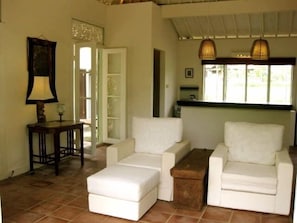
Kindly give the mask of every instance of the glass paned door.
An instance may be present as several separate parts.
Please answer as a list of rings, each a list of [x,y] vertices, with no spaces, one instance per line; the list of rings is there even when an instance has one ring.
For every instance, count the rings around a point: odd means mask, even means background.
[[[126,135],[126,49],[122,48],[116,49],[104,49],[102,52],[102,89],[103,93],[102,102],[102,114],[103,118],[102,122],[103,128],[103,142],[108,143],[116,143],[121,140],[125,139]]]
[[[94,154],[96,146],[99,141],[98,123],[99,123],[98,116],[98,82],[98,51],[95,43],[89,42],[91,43],[75,43],[75,57],[74,66],[75,70],[74,85],[74,114],[75,120],[79,120],[84,123],[84,148],[87,153]]]

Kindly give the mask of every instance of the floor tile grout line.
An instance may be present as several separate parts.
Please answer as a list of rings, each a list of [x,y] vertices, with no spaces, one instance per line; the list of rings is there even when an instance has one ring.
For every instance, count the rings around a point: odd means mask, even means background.
[[[165,223],[168,223],[174,214],[171,214],[170,216]]]
[[[231,223],[234,213],[234,210],[231,210],[230,219],[229,217],[228,223]]]
[[[204,206],[204,208],[201,214],[200,218],[202,219],[202,218],[206,211],[207,210],[207,206]]]
[[[53,187],[54,192],[52,193],[50,197],[53,198],[56,194],[56,196],[60,195],[55,192],[59,192],[68,195],[73,196],[74,198],[68,200],[72,200],[65,203],[62,203],[63,206],[66,206],[80,209],[82,211],[81,213],[85,211],[83,207],[74,206],[75,203],[77,204],[79,203],[75,202],[73,204],[70,203],[74,201],[81,195],[74,190],[68,193],[67,188],[67,182],[71,182],[71,179],[75,179],[75,177],[79,177],[79,181],[84,181],[87,175],[90,175],[95,171],[96,167],[96,165],[94,169],[95,170],[89,171],[86,175],[86,171],[82,169],[77,171],[74,169],[70,171],[67,171],[67,173],[70,173],[71,177],[64,175],[66,176],[62,176],[59,178],[52,178],[53,176],[51,175],[47,176],[34,176],[37,178],[31,178],[34,179],[45,179],[45,177],[50,177],[53,182],[58,185],[57,187]],[[172,222],[174,220],[174,216],[177,215],[182,216],[191,217],[190,212],[185,211],[187,212],[180,211],[179,213],[179,209],[173,208],[175,209],[166,209],[168,210],[172,210],[167,212],[160,211],[158,211],[162,209],[157,209],[158,214],[159,213],[166,213],[168,214],[167,218],[166,223]],[[15,184],[19,184],[21,186],[28,184],[29,181],[30,183],[30,179],[28,180],[27,176],[24,178],[20,179],[20,181],[16,180],[13,181],[12,190],[6,190],[6,192],[9,191],[9,193],[14,193],[15,185]],[[196,215],[195,215],[197,219],[197,223],[202,222],[202,220],[206,220],[207,221],[209,219],[204,219],[202,218],[205,213],[208,209],[208,206],[204,206],[202,212],[201,210],[200,216]],[[84,186],[87,185],[83,182],[79,183],[77,183],[77,185],[80,189],[81,193],[85,193],[86,188]],[[229,221],[224,221],[224,223],[231,223],[234,219],[235,221],[236,213],[234,210],[231,210],[232,212]],[[63,182],[64,181],[68,181],[64,184],[62,186],[63,191],[59,191],[59,183]],[[265,222],[266,219],[263,217],[267,215],[260,215],[260,223]],[[46,198],[42,200],[38,203],[36,203],[36,205],[50,200],[49,198],[45,197]],[[58,218],[59,217],[51,216],[51,214],[45,214],[47,215],[39,219],[39,221],[43,221],[40,219],[46,218],[46,216]],[[32,206],[22,209],[22,212],[24,212],[28,209],[32,209],[34,206],[33,204]],[[112,222],[112,218],[107,219],[106,217],[104,221],[105,222]],[[292,223],[291,219],[283,221],[287,223]],[[141,221],[139,222],[145,223],[149,223],[150,221],[146,219],[146,221]],[[77,222],[75,219],[74,220],[66,221],[69,223],[73,222]],[[19,189],[17,189],[17,192],[23,192]],[[20,214],[21,212],[20,210],[19,212],[15,212],[16,214]],[[16,222],[14,221],[10,221],[10,219],[9,218],[9,222]],[[82,197],[86,196],[85,194],[81,196]],[[272,218],[267,218],[270,219],[268,220],[273,219],[273,215]],[[40,188],[35,189],[39,191]],[[30,204],[30,201],[29,203],[26,204]],[[34,188],[31,189],[34,190]],[[66,170],[65,173],[66,175]],[[53,180],[58,180],[56,181]],[[14,197],[13,195],[12,198]],[[62,204],[57,204],[60,205]]]

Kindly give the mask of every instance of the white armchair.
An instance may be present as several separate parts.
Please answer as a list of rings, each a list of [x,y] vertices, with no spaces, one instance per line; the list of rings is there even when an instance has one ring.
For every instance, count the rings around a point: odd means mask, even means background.
[[[138,167],[141,167],[153,169],[160,171],[160,182],[158,186],[158,199],[168,201],[173,201],[173,179],[170,173],[170,169],[191,150],[189,141],[182,139],[183,133],[183,129],[182,120],[179,118],[149,118],[133,117],[132,124],[132,138],[127,139],[117,144],[112,145],[107,148],[107,167],[115,164]]]
[[[241,122],[225,122],[224,143],[219,144],[215,149],[209,160],[209,177],[207,203],[210,205],[239,209],[286,215],[290,213],[291,196],[292,190],[293,166],[287,149],[282,148],[282,142],[284,127],[280,125],[272,124],[261,124]]]

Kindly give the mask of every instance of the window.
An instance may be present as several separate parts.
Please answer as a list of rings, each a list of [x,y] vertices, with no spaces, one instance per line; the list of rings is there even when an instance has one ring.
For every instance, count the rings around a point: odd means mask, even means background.
[[[248,59],[222,58],[218,58],[217,60],[211,61],[202,61],[203,67],[203,100],[206,101],[240,103],[263,104],[277,104],[292,105],[292,89],[293,69],[293,65],[295,65],[295,58],[274,58],[267,61],[255,61]]]

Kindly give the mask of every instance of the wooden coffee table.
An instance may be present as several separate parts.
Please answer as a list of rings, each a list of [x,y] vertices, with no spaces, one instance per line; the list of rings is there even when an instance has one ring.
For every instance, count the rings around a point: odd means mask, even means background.
[[[192,151],[171,169],[171,174],[174,178],[174,199],[173,203],[175,207],[180,208],[186,208],[198,210],[201,210],[206,201],[207,185],[208,169],[209,157],[214,150],[200,149],[193,149]]]

